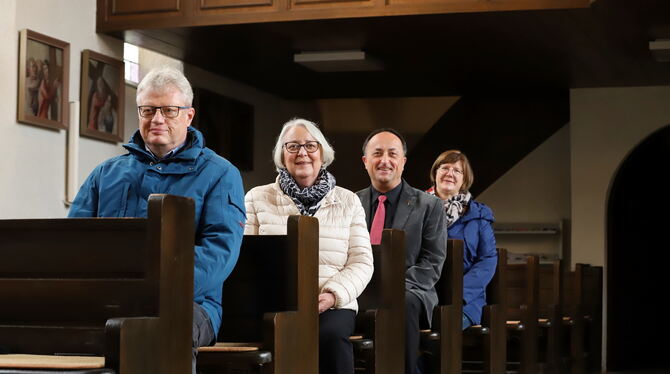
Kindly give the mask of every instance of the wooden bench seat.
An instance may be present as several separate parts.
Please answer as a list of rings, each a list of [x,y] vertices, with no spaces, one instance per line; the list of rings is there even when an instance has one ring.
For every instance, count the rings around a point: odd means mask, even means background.
[[[105,367],[105,361],[104,357],[98,356],[66,356],[44,355],[20,354],[5,354],[0,356],[0,367],[5,367],[29,369],[51,369],[64,370],[87,369],[100,369]]]

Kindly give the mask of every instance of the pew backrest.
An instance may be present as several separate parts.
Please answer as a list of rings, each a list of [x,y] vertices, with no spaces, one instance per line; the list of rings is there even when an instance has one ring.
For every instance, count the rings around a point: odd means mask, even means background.
[[[397,329],[404,323],[405,303],[405,232],[397,229],[385,229],[382,233],[381,244],[372,246],[374,265],[373,276],[363,292],[358,298],[359,312],[357,320],[358,328],[366,339],[373,340],[374,357],[373,372],[378,373],[401,373],[404,366],[404,329]]]
[[[218,342],[245,342],[260,343],[261,349],[272,352],[272,372],[277,373],[309,373],[317,371],[318,321],[317,299],[318,295],[319,224],[317,218],[305,216],[289,216],[287,223],[287,235],[244,235],[236,267],[223,285],[222,293],[223,303],[222,325],[218,335]]]
[[[194,207],[191,199],[166,195],[151,195],[149,199],[148,218],[93,218],[5,220],[0,221],[0,298],[0,345],[12,353],[29,354],[68,354],[105,355],[108,364],[122,368],[125,362],[117,362],[124,348],[112,347],[104,330],[110,321],[135,317],[155,317],[156,326],[161,325],[151,339],[158,341],[185,337],[185,342],[174,341],[159,347],[169,357],[189,358],[190,352],[193,288]],[[182,360],[177,359],[177,364],[163,372],[179,372]]]

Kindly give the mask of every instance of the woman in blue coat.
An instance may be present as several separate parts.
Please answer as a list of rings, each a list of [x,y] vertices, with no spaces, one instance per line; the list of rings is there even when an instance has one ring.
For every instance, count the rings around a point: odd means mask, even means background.
[[[487,206],[474,200],[468,190],[473,183],[474,177],[471,167],[466,156],[458,150],[450,150],[444,152],[437,157],[431,169],[430,176],[433,186],[427,192],[435,195],[443,199],[446,211],[448,235],[450,239],[459,239],[464,241],[463,320],[463,329],[481,323],[482,308],[486,303],[486,287],[491,280],[495,272],[497,261],[496,243],[492,226],[494,219],[491,209]]]

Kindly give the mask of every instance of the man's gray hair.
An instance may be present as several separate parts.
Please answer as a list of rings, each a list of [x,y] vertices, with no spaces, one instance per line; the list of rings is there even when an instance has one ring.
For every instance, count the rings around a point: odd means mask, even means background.
[[[172,67],[163,66],[165,67],[154,68],[144,77],[137,87],[136,100],[138,105],[140,105],[139,101],[142,94],[146,91],[160,91],[165,89],[169,86],[174,86],[183,94],[185,102],[183,104],[190,106],[193,101],[193,91],[189,82],[182,72]]]
[[[276,142],[273,152],[273,158],[277,171],[285,168],[283,161],[283,157],[284,137],[287,131],[296,126],[303,126],[310,134],[313,137],[320,143],[320,147],[323,166],[324,169],[333,162],[335,158],[335,152],[334,150],[316,124],[308,120],[301,118],[293,118],[284,124]]]

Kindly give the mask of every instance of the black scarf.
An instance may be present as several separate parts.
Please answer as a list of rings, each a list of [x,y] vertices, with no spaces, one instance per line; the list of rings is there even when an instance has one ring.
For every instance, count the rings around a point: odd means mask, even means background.
[[[335,187],[336,181],[333,175],[328,172],[324,169],[321,169],[313,185],[303,188],[300,187],[286,169],[279,169],[279,183],[281,190],[291,198],[299,209],[301,215],[313,216],[319,208],[324,197]]]

